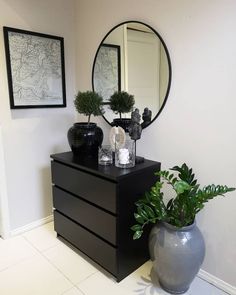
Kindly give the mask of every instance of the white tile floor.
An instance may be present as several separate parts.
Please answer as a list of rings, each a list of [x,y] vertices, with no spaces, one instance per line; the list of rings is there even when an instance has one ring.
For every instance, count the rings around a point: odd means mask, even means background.
[[[164,295],[168,294],[161,289],[155,279],[153,279],[153,275],[151,262],[147,262],[141,267],[122,281],[118,283],[107,273],[94,263],[76,250],[69,247],[56,238],[56,234],[53,229],[53,223],[49,223],[19,236],[6,240],[0,240],[0,295],[7,295],[101,295]],[[225,293],[197,277],[186,295],[225,295]]]

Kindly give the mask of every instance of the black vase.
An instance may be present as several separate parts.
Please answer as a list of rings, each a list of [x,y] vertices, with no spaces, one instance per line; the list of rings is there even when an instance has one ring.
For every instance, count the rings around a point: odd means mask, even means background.
[[[79,157],[80,158],[89,157],[93,158],[97,158],[98,156],[98,147],[101,146],[103,139],[103,133],[102,128],[98,127],[96,123],[75,123],[68,131],[67,136],[69,144],[74,155]]]
[[[126,133],[129,132],[129,129],[128,129],[131,123],[131,119],[127,118],[115,118],[117,119],[113,119],[113,121],[111,125],[114,126],[118,126],[122,127],[125,131]]]

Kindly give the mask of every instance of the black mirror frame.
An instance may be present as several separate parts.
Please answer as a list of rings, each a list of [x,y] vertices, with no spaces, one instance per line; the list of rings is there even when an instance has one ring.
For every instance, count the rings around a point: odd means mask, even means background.
[[[94,77],[95,64],[99,50],[101,46],[110,33],[120,26],[125,24],[132,23],[138,23],[143,25],[149,28],[150,29],[157,35],[161,42],[165,50],[167,58],[168,63],[169,75],[169,79],[167,87],[166,94],[160,109],[159,110],[155,116],[150,122],[149,124],[142,128],[144,129],[149,126],[152,122],[156,120],[157,118],[161,113],[165,106],[167,99],[169,95],[171,85],[172,75],[172,70],[170,57],[169,52],[166,45],[164,41],[158,32],[149,25],[146,24],[140,21],[136,21],[130,20],[129,21],[125,21],[121,23],[120,23],[111,29],[105,36],[100,43],[95,55],[94,62],[93,60],[92,75],[92,88],[94,92],[94,81],[93,77]],[[111,127],[113,125],[106,119],[104,115],[102,116],[104,119]]]

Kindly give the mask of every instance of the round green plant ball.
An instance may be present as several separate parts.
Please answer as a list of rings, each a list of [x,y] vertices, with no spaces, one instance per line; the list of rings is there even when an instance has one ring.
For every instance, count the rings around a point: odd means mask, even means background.
[[[103,112],[102,104],[103,100],[101,96],[97,93],[92,91],[81,92],[79,91],[75,98],[74,103],[76,109],[78,113],[88,116],[88,122],[90,122],[90,119],[91,115],[98,116],[102,114]]]

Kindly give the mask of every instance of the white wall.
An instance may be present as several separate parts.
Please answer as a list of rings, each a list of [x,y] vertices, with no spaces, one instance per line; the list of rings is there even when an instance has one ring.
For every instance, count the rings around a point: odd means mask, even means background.
[[[173,71],[173,79],[169,99],[161,115],[148,129],[143,131],[142,139],[137,144],[138,152],[148,158],[162,162],[162,168],[169,168],[176,164],[187,163],[193,167],[201,184],[218,183],[236,186],[236,159],[235,155],[236,147],[235,127],[236,123],[236,19],[236,0],[200,0],[196,1],[182,0],[178,1],[172,0],[102,0],[98,1],[88,0],[78,0],[77,21],[78,36],[77,83],[79,90],[91,89],[91,73],[93,61],[98,45],[107,32],[114,26],[121,22],[128,20],[137,20],[142,21],[150,25],[160,33],[167,45],[171,56]],[[199,214],[198,223],[205,237],[207,249],[203,269],[229,283],[236,286],[236,233],[235,229],[236,221],[236,192],[229,194],[224,198],[219,197],[207,204],[205,210]],[[107,123],[101,118],[98,122],[106,133],[109,129]]]
[[[0,124],[0,233],[1,237],[6,238],[10,237],[9,236],[10,225],[9,224],[9,214],[8,200],[6,184],[5,165],[4,155],[2,137],[2,128]]]
[[[74,119],[74,109],[72,103],[75,92],[75,39],[76,37],[74,0],[43,0],[39,1],[33,0],[0,0],[0,26],[6,26],[60,36],[64,37],[65,47],[66,80],[67,100],[68,108],[36,109],[10,110],[8,91],[3,34],[0,35],[0,96],[1,100],[0,115],[0,123],[2,126],[2,136],[5,159],[5,170],[10,216],[10,226],[11,230],[48,216],[52,214],[52,203],[50,177],[50,154],[57,152],[64,151],[70,149],[67,143],[66,134]]]

